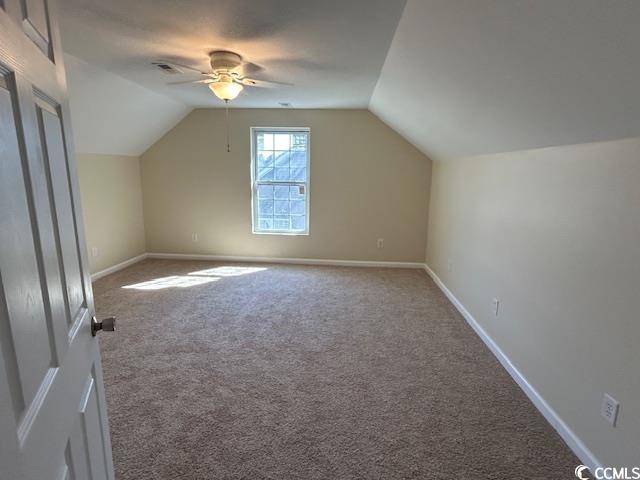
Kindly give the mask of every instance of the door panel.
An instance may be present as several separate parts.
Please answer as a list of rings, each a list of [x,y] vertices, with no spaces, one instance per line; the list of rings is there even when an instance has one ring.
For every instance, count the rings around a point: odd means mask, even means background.
[[[30,189],[36,217],[41,263],[41,285],[46,307],[49,311],[49,322],[58,365],[62,363],[69,345],[68,330],[69,309],[64,279],[64,271],[61,264],[61,245],[59,239],[58,225],[53,202],[53,188],[48,171],[48,163],[46,150],[32,149],[34,154],[29,157],[29,171]],[[30,100],[37,103],[33,108],[26,112],[28,116],[23,121],[34,124],[37,120],[38,98],[34,96],[33,89],[27,89],[31,95]]]
[[[70,479],[84,479],[88,480],[109,479],[111,458],[110,453],[105,450],[105,445],[101,442],[95,442],[103,436],[101,420],[105,413],[102,408],[98,386],[99,382],[95,374],[95,369],[92,369],[91,375],[85,380],[82,396],[76,410],[72,428],[65,453],[65,461],[69,471]]]
[[[63,464],[58,477],[61,480],[71,480],[75,478],[73,463],[71,457],[71,449],[70,444],[68,441],[64,453],[64,457]]]
[[[37,103],[36,110],[40,137],[48,186],[50,191],[50,202],[53,208],[51,213],[56,222],[56,232],[62,260],[60,268],[63,285],[65,286],[67,313],[70,327],[79,320],[86,308],[80,263],[79,247],[77,243],[77,232],[74,217],[68,167],[61,122],[57,112],[57,106],[44,106],[42,101]]]
[[[65,451],[65,460],[66,476],[66,480],[75,480],[81,478],[85,478],[78,475],[78,472],[76,468],[77,462],[78,461],[74,461],[72,452],[71,437],[67,443]]]
[[[21,4],[23,20],[23,27],[28,37],[48,56],[50,56],[50,47],[49,24],[47,4],[46,0],[20,0]]]
[[[33,26],[43,38],[48,39],[49,34],[48,31],[48,21],[45,0],[21,0],[22,4],[24,18],[32,24]]]
[[[3,0],[5,9],[0,11],[0,478],[27,480],[72,479],[114,479],[98,339],[91,336],[91,320],[94,308],[86,255],[77,176],[62,67],[62,62],[52,63],[51,58],[61,58],[53,0]]]
[[[0,141],[3,146],[3,158],[0,164],[0,216],[1,220],[0,237],[0,265],[8,325],[4,326],[2,338],[3,353],[6,361],[7,375],[11,381],[9,387],[12,392],[13,406],[17,420],[23,416],[27,407],[31,404],[50,369],[58,363],[53,353],[42,294],[40,287],[38,261],[34,247],[33,222],[33,208],[28,199],[25,186],[27,181],[18,144],[18,137],[14,122],[2,122],[0,129]],[[11,92],[0,85],[0,117],[15,119]]]
[[[93,372],[86,382],[85,392],[81,406],[80,413],[84,438],[88,439],[87,445],[88,451],[90,478],[92,480],[106,480],[108,472],[102,444],[99,440],[102,436],[101,432],[100,415],[100,410],[96,388],[96,384]]]
[[[90,454],[87,448],[82,427],[82,424],[79,411],[77,417],[74,423],[68,445],[71,461],[73,467],[72,478],[89,480],[91,475],[89,462]]]

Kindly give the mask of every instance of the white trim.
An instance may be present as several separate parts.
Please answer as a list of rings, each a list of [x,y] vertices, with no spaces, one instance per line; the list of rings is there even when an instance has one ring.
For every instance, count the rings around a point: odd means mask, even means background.
[[[432,269],[425,263],[424,269],[460,313],[483,341],[544,417],[559,434],[576,456],[593,472],[598,468],[604,466],[552,408],[501,349],[463,305],[446,286]]]
[[[146,253],[142,254],[110,267],[95,273],[91,274],[91,280],[95,281],[105,276],[115,272],[123,269],[129,266],[139,262],[145,259],[149,255]]]
[[[269,257],[237,256],[208,255],[200,254],[184,254],[162,253],[148,253],[146,258],[185,260],[206,260],[215,261],[238,262],[270,263],[279,264],[321,265],[336,266],[365,267],[398,268],[424,269],[424,264],[415,262],[397,262],[375,261],[344,260],[326,259],[291,258]]]

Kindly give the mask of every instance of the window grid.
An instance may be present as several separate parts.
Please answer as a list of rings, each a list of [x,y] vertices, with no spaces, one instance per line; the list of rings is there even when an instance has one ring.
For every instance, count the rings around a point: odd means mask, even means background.
[[[253,228],[254,233],[297,234],[308,234],[308,217],[309,129],[263,129],[253,128],[252,136]]]

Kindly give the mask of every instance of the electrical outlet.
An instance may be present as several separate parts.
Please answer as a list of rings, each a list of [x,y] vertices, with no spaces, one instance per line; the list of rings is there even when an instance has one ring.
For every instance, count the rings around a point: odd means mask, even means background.
[[[194,232],[192,234],[192,241],[194,242],[198,242],[198,233]]]
[[[494,298],[492,301],[493,308],[493,312],[496,317],[499,315],[500,307],[500,301],[498,298]]]
[[[619,402],[609,395],[610,394],[605,393],[603,399],[601,410],[601,415],[615,428],[616,424],[619,408]]]
[[[384,248],[384,239],[380,238],[377,241],[377,248],[380,249]]]
[[[97,247],[92,247],[91,249],[91,253],[92,257],[96,257],[98,256],[99,252]]]

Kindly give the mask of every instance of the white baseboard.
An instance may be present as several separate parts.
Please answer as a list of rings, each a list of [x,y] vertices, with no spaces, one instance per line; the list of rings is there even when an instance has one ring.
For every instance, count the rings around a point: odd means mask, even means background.
[[[414,262],[396,262],[374,261],[345,260],[325,259],[290,258],[270,257],[236,256],[208,255],[198,254],[147,253],[147,258],[186,260],[203,260],[233,262],[245,262],[285,264],[315,265],[336,266],[367,267],[400,268],[423,269],[425,264]]]
[[[464,306],[446,286],[432,269],[426,263],[423,268],[466,320],[528,397],[534,405],[559,434],[574,453],[593,473],[596,468],[604,466],[559,416],[519,370]]]
[[[123,269],[129,266],[139,262],[147,258],[148,254],[144,253],[142,254],[124,261],[111,267],[105,269],[95,273],[91,275],[91,280],[94,281],[99,279],[105,276],[115,272]]]
[[[390,262],[368,261],[345,260],[323,259],[289,258],[269,257],[237,256],[208,255],[202,254],[183,254],[161,253],[145,253],[90,275],[92,282],[112,273],[123,269],[147,258],[185,260],[204,260],[213,261],[236,262],[275,263],[309,265],[341,266],[362,267],[399,268],[424,269],[424,264],[415,262]]]

